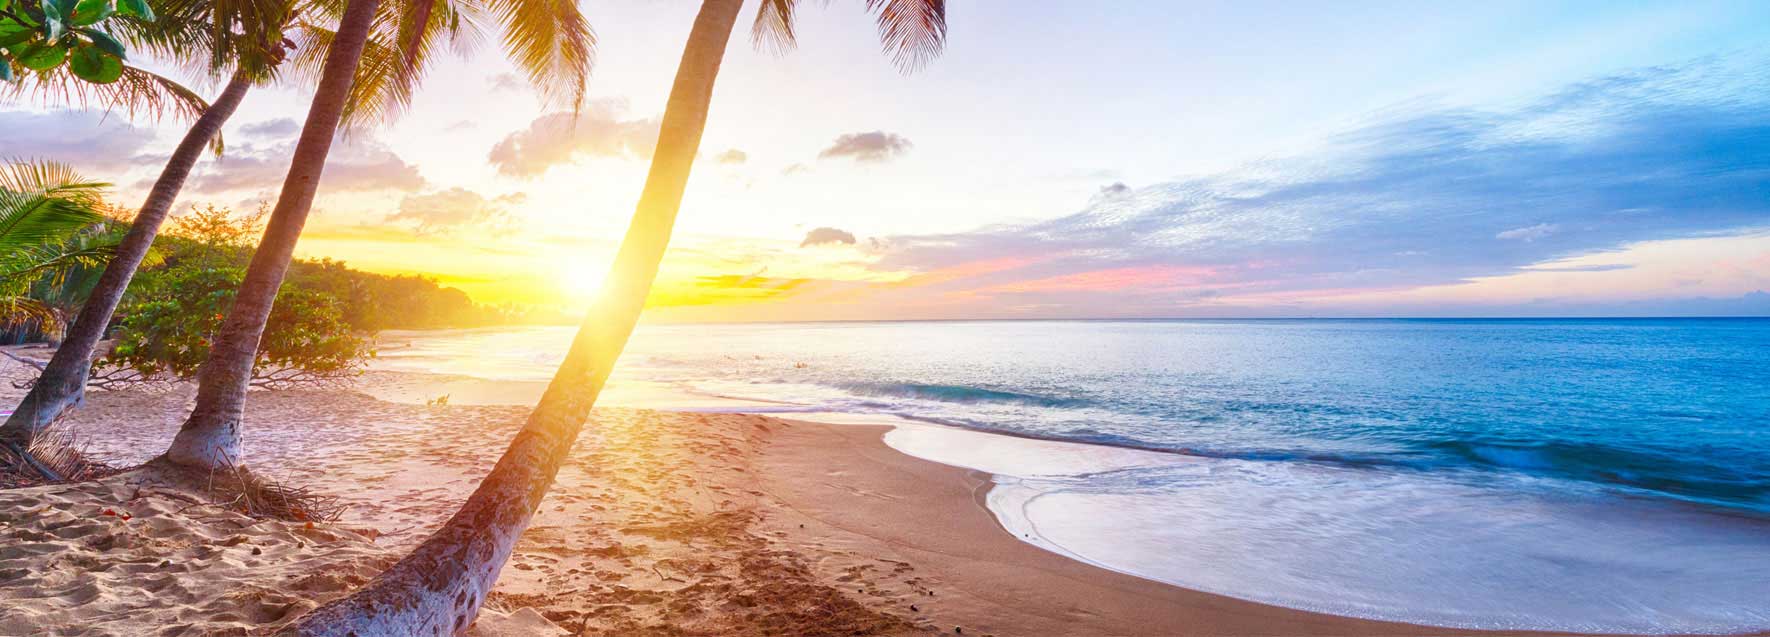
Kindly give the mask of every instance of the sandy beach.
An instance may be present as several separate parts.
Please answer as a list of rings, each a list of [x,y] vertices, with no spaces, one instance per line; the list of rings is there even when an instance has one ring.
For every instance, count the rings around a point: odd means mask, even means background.
[[[884,427],[786,421],[762,416],[603,409],[597,411],[471,633],[478,635],[904,635],[1282,635],[1455,634],[1460,631],[1366,621],[1290,610],[1181,589],[1073,561],[1012,538],[981,503],[989,475],[913,458],[883,444]],[[337,496],[347,509],[341,522],[312,524],[254,519],[134,472],[89,483],[0,490],[0,635],[248,635],[270,629],[366,581],[449,515],[490,466],[528,410],[521,406],[411,404],[382,401],[356,390],[255,392],[248,403],[250,464],[263,475]],[[192,397],[189,387],[159,392],[96,392],[66,425],[92,452],[117,464],[139,463],[165,447]],[[366,386],[452,380],[381,372],[364,378]],[[25,373],[17,363],[5,361],[8,378]]]

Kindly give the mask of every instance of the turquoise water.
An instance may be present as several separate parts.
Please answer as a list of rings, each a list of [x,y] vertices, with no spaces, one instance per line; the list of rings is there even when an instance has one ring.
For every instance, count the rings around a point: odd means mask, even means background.
[[[1344,614],[1457,626],[1629,632],[1735,632],[1770,629],[1770,319],[1595,320],[1039,321],[647,326],[635,338],[612,384],[661,384],[686,393],[766,402],[750,411],[869,414],[910,420],[889,441],[905,451],[998,474],[989,504],[1004,525],[1029,542],[1110,568],[1247,599]],[[433,362],[479,338],[503,339],[498,360],[479,360],[468,374],[545,379],[569,329],[457,336],[410,354]]]

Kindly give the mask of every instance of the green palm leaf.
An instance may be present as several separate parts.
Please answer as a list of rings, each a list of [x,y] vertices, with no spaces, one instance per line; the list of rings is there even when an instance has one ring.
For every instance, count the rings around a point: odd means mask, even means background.
[[[100,207],[107,184],[86,179],[65,164],[39,161],[16,161],[0,166],[0,323],[12,325],[29,320],[56,321],[54,312],[40,300],[25,296],[30,285],[46,280],[59,287],[70,273],[100,266],[109,253],[111,244],[101,241],[71,241],[81,230],[104,220]]]
[[[102,220],[103,216],[99,210],[104,192],[110,184],[85,179],[66,165],[54,162],[21,162],[0,166],[0,254],[16,254],[45,243],[65,239],[77,230]]]

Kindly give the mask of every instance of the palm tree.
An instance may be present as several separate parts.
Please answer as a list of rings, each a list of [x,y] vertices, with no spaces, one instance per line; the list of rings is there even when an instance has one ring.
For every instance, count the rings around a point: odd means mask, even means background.
[[[292,63],[297,72],[318,74],[318,86],[308,118],[298,139],[284,185],[231,308],[198,375],[198,392],[194,408],[163,457],[172,464],[203,470],[243,467],[240,427],[257,346],[312,203],[331,143],[346,115],[361,121],[391,117],[408,104],[439,36],[458,33],[488,19],[502,27],[504,48],[548,97],[566,96],[575,107],[581,101],[595,43],[587,22],[571,0],[416,0],[381,11],[378,0],[347,0],[335,33],[307,23],[297,23],[313,44],[301,48]]]
[[[707,118],[714,82],[743,0],[704,0],[694,23],[667,104],[652,165],[635,214],[607,279],[611,285],[592,307],[544,395],[495,467],[454,516],[417,548],[358,592],[320,607],[291,626],[288,631],[306,636],[457,634],[472,623],[504,564],[550,487],[638,319],[667,244]],[[868,0],[885,47],[902,70],[915,69],[941,50],[946,34],[944,0]],[[792,46],[794,0],[765,0],[752,29],[759,45]]]

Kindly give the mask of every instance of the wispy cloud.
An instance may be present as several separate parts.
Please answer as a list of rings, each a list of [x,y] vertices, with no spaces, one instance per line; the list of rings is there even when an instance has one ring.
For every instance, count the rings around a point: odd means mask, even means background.
[[[910,140],[898,134],[881,131],[854,133],[840,135],[832,144],[819,153],[819,159],[832,159],[847,158],[859,162],[883,162],[900,156],[908,152],[912,146]]]
[[[60,111],[45,113],[22,111],[0,111],[0,137],[4,142],[4,150],[0,150],[0,159],[38,159],[64,162],[84,171],[113,171],[130,167],[136,161],[137,155],[156,138],[153,130],[132,125],[118,117],[107,117],[104,113],[88,111]]]
[[[335,141],[328,157],[321,184],[323,192],[395,190],[414,191],[427,185],[419,170],[383,144],[372,139],[361,139]],[[212,194],[228,192],[273,190],[280,186],[286,175],[295,140],[263,145],[247,143],[232,145],[224,156],[200,165],[187,189],[198,194]]]
[[[505,206],[521,203],[526,197],[520,193],[489,198],[464,188],[456,187],[433,193],[408,195],[402,199],[398,212],[387,216],[386,222],[411,224],[419,234],[433,234],[451,232],[470,227],[502,229],[511,221]]]
[[[535,118],[527,128],[509,134],[491,149],[487,157],[501,174],[529,178],[537,177],[555,165],[571,163],[585,156],[649,158],[655,146],[660,120],[655,117],[632,119],[626,117],[627,105],[623,100],[603,100],[588,105],[580,114],[554,113]]]
[[[819,227],[808,232],[800,244],[800,248],[807,247],[832,244],[855,245],[856,237],[850,232],[830,227]]]
[[[278,139],[291,137],[300,132],[301,126],[297,121],[291,118],[277,118],[247,124],[240,129],[242,133],[248,136],[263,139]]]
[[[714,156],[714,160],[720,164],[733,165],[746,163],[748,159],[748,155],[744,151],[733,148],[720,152]]]
[[[1503,231],[1494,235],[1496,239],[1532,241],[1546,237],[1556,232],[1559,228],[1558,224],[1541,223],[1535,225]]]

